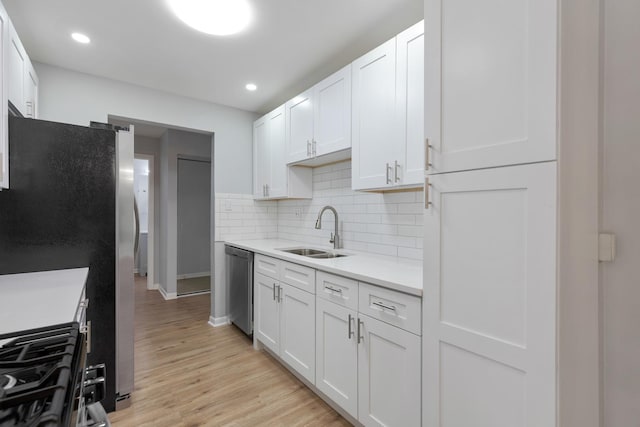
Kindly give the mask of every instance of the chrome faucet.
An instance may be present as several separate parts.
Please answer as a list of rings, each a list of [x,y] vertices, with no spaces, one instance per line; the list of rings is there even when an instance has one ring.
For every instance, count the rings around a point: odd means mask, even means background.
[[[315,225],[315,229],[321,229],[321,222],[322,216],[325,210],[330,210],[334,213],[335,219],[335,232],[331,234],[331,238],[329,242],[334,244],[334,249],[340,249],[340,238],[338,234],[338,214],[335,208],[331,206],[327,205],[321,209],[318,215],[317,220]]]

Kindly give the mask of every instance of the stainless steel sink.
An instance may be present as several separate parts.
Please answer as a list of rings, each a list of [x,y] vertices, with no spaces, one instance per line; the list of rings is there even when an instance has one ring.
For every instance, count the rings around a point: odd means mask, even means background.
[[[277,249],[285,252],[308,257],[313,258],[323,259],[343,257],[348,256],[346,255],[328,251],[309,248],[292,248],[290,249]]]

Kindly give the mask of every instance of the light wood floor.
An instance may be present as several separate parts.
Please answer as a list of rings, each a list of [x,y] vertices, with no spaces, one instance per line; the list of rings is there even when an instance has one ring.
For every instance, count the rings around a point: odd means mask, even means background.
[[[350,424],[307,388],[269,355],[254,350],[250,340],[236,328],[232,326],[213,328],[207,324],[210,303],[209,294],[168,301],[164,301],[157,291],[147,291],[144,279],[136,279],[135,370],[135,390],[132,396],[132,405],[127,409],[109,414],[113,427],[146,426],[162,427],[225,426],[349,426]]]

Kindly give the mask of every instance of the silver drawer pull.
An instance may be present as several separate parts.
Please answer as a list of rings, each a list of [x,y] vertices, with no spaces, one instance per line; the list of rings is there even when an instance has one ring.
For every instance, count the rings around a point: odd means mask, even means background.
[[[396,307],[395,306],[387,305],[383,303],[379,302],[373,302],[372,304],[381,308],[389,310],[396,311]]]
[[[342,289],[337,289],[330,286],[325,286],[325,289],[329,290],[333,292],[342,293]]]

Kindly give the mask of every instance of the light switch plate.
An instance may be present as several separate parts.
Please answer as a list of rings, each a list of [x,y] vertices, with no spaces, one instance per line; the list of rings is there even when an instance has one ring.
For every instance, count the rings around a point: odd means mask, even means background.
[[[611,233],[599,233],[599,262],[610,262],[614,261],[615,257],[615,250],[616,238],[615,234]]]

